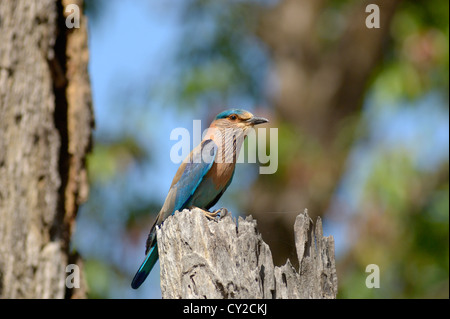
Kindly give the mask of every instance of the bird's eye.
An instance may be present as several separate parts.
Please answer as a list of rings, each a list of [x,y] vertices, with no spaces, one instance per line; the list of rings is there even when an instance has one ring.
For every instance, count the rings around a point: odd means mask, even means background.
[[[237,116],[233,114],[234,115],[230,115],[229,119],[232,120],[236,120],[237,118]]]

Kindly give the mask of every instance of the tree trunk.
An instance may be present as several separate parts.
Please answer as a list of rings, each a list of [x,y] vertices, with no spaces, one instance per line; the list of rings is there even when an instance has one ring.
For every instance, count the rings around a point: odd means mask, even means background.
[[[82,1],[30,0],[0,1],[0,226],[0,298],[63,298],[86,297],[82,279],[80,289],[70,289],[66,287],[66,265],[71,264],[81,265],[79,258],[69,250],[71,235],[74,228],[76,214],[79,204],[86,200],[88,192],[85,163],[86,155],[91,146],[91,132],[93,125],[93,117],[89,79],[87,70],[88,58],[86,20],[82,13]],[[80,9],[80,28],[66,28],[65,7],[73,1]]]
[[[168,218],[157,232],[161,271],[161,289],[163,298],[313,298],[335,298],[337,293],[337,280],[334,255],[334,237],[324,237],[320,217],[316,223],[315,228],[306,211],[297,216],[294,227],[295,235],[295,243],[300,269],[296,271],[289,260],[284,266],[275,268],[269,246],[263,241],[256,227],[256,221],[251,216],[244,219],[239,217],[237,225],[229,214],[218,221],[208,220],[200,209],[185,210]]]

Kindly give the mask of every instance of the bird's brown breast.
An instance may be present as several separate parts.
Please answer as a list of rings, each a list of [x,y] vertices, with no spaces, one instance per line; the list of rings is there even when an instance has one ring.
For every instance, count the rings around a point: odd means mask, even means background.
[[[228,183],[233,174],[235,166],[235,163],[220,163],[214,162],[211,168],[206,175],[206,177],[211,178],[217,190],[218,189],[223,189]]]

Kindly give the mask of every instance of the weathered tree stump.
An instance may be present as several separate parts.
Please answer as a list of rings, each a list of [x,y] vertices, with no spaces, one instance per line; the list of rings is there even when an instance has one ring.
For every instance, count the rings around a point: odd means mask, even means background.
[[[289,298],[335,298],[337,293],[337,280],[334,253],[334,240],[332,236],[323,237],[321,218],[318,218],[315,227],[306,210],[297,216],[294,227],[296,249],[299,261],[299,272],[292,266],[289,260],[281,267],[274,266],[269,246],[265,243],[257,229],[257,222],[250,216],[245,219],[239,217],[237,223],[229,214],[218,221],[208,220],[198,208],[176,213],[167,219],[157,233],[161,270],[161,289],[163,298]]]

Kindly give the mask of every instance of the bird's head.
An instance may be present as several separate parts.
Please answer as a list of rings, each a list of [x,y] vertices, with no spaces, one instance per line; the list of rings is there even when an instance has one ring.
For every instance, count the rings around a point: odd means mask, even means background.
[[[232,156],[231,162],[235,159],[245,138],[249,133],[250,129],[256,125],[268,122],[266,118],[254,116],[252,113],[241,109],[231,109],[222,112],[216,116],[208,129],[204,138],[207,139],[212,139],[219,148],[220,149],[224,149],[226,156]],[[224,162],[228,162],[226,158]]]
[[[268,122],[266,118],[254,116],[253,114],[247,111],[240,109],[231,109],[222,112],[216,116],[214,120],[211,125],[211,127],[215,127],[221,129],[225,128],[242,129],[244,132],[256,125],[261,124]]]

